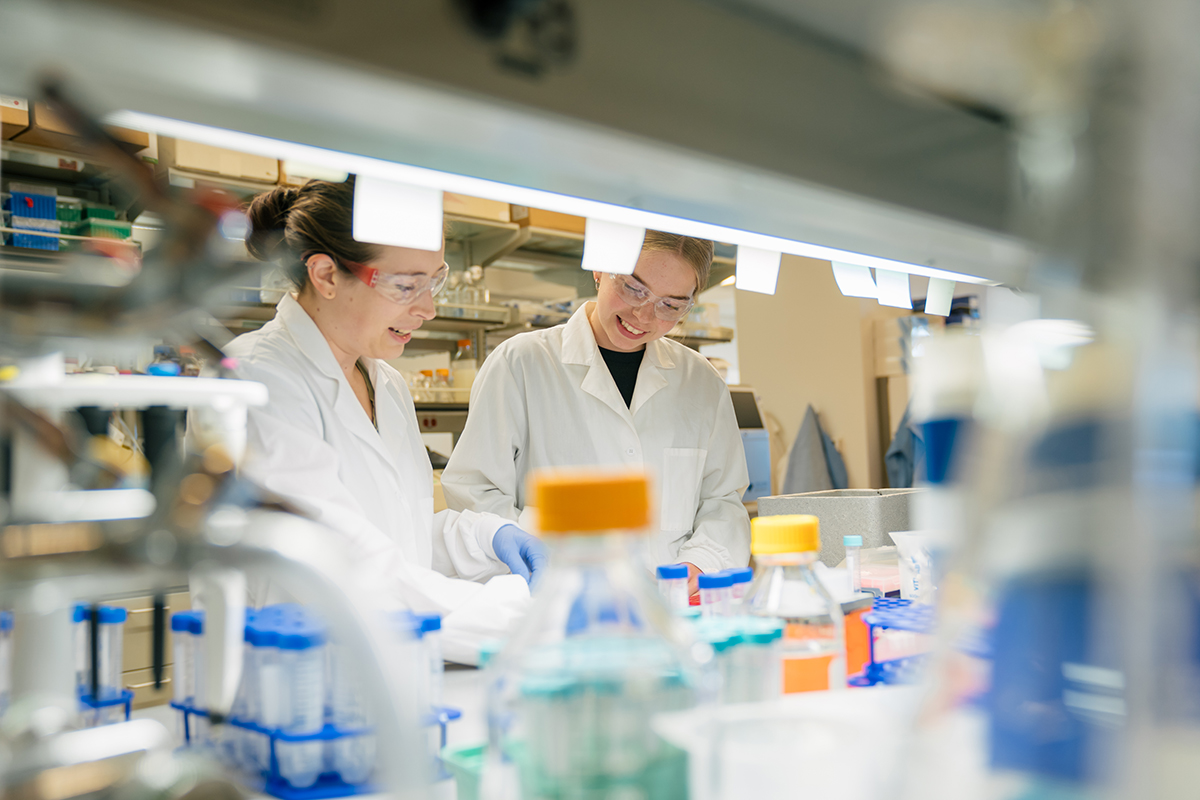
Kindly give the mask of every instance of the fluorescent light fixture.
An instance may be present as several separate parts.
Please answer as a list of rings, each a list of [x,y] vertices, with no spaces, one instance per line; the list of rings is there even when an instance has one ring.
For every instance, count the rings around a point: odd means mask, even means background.
[[[581,267],[584,271],[632,274],[638,261],[645,237],[646,229],[592,218],[587,218],[585,226],[584,248]]]
[[[730,275],[730,276],[721,281],[719,285],[722,286],[730,286],[734,284],[736,280],[736,275]]]
[[[356,241],[382,245],[434,251],[441,249],[443,230],[443,193],[438,189],[392,181],[365,174],[356,177],[354,192],[352,235]]]
[[[277,159],[292,160],[341,172],[461,194],[622,224],[634,228],[653,229],[768,251],[972,284],[995,285],[995,281],[918,264],[905,262],[622,206],[584,198],[387,161],[381,159],[326,149],[137,112],[122,111],[108,115],[105,122]]]
[[[912,309],[909,275],[901,272],[881,269],[876,269],[876,281],[879,293],[879,304],[888,306],[908,309]]]
[[[737,250],[735,273],[737,289],[774,295],[776,288],[782,253],[777,250],[767,250],[739,244]]]
[[[931,315],[946,316],[950,313],[955,286],[955,281],[930,278],[926,295],[924,313]]]
[[[844,296],[878,299],[879,291],[869,268],[852,264],[833,262],[832,266],[834,277],[839,289]]]

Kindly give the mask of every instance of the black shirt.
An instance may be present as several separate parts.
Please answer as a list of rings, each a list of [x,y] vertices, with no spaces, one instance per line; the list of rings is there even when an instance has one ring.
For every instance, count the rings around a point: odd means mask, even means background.
[[[645,352],[644,348],[633,352],[624,352],[600,348],[601,354],[627,406],[631,407],[638,372]]]

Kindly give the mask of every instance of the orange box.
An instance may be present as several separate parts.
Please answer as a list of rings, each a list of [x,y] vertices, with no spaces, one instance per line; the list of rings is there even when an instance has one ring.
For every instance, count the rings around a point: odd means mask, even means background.
[[[847,677],[861,672],[869,659],[869,629],[862,617],[871,610],[872,604],[870,598],[843,604]],[[797,659],[784,659],[783,664],[784,693],[829,690],[829,668],[833,655],[815,658]],[[784,633],[785,640],[790,639],[823,638],[832,634],[832,623],[828,626],[788,625]]]
[[[581,234],[585,233],[586,218],[555,212],[513,205],[511,209],[511,218],[513,222],[518,222],[523,226],[528,226]]]
[[[69,126],[43,103],[34,103],[30,111],[28,128],[17,133],[12,138],[13,142],[75,152],[81,150],[82,142],[75,130]],[[149,147],[149,134],[143,131],[113,126],[104,127],[124,147],[133,152]]]

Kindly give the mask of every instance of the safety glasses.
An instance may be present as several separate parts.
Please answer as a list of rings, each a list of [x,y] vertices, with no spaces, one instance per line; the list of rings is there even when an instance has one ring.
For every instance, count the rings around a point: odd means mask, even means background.
[[[436,296],[446,284],[449,273],[449,266],[444,262],[438,270],[431,275],[417,274],[392,274],[384,273],[375,268],[361,263],[343,260],[341,264],[366,285],[381,293],[386,298],[398,304],[407,305],[414,303],[424,291],[429,291],[432,296]],[[304,260],[311,256],[316,253],[306,253]]]
[[[694,304],[694,298],[685,299],[660,297],[652,293],[647,287],[634,277],[630,276],[607,273],[614,283],[619,297],[624,303],[637,308],[653,302],[656,317],[663,321],[677,322],[688,314]]]

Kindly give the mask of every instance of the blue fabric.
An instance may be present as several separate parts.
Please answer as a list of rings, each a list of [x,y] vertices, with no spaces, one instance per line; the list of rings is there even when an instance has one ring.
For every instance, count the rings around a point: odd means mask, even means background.
[[[890,488],[911,488],[918,473],[919,463],[922,459],[923,444],[920,431],[912,424],[910,412],[911,406],[904,413],[893,439],[885,455],[885,467]]]
[[[813,407],[809,405],[802,423],[789,455],[787,469],[782,487],[782,494],[794,494],[848,488],[848,476],[845,464],[832,439],[822,429],[818,416]]]
[[[493,539],[493,548],[498,559],[507,565],[512,573],[520,575],[532,586],[536,585],[548,561],[546,546],[538,539],[513,525],[505,525],[497,531]]]

